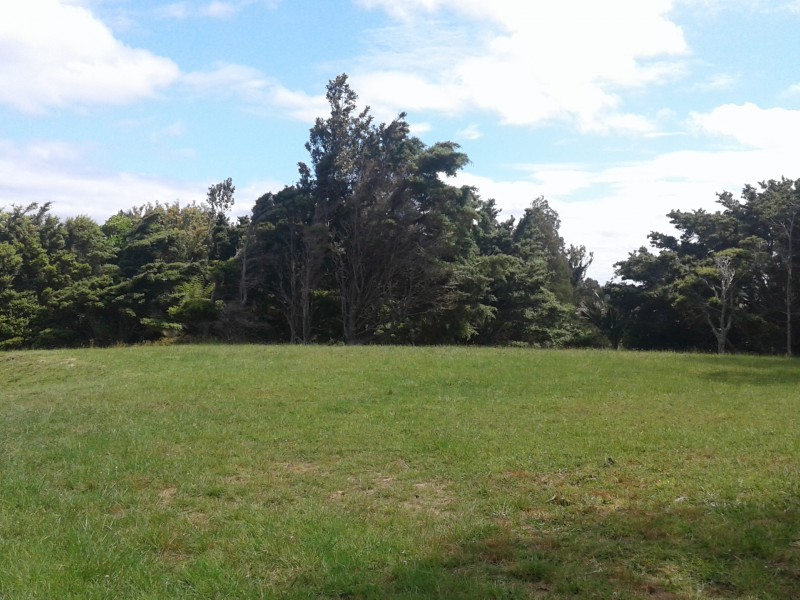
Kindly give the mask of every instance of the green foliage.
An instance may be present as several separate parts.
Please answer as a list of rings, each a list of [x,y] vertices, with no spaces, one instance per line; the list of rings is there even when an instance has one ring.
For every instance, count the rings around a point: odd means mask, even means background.
[[[32,292],[17,292],[13,290],[0,291],[0,349],[10,349],[23,347],[31,342],[35,331],[35,323],[44,310]]]
[[[200,275],[195,275],[189,280],[177,287],[177,303],[169,308],[167,312],[170,317],[183,325],[185,329],[191,333],[197,333],[206,336],[212,324],[218,319],[223,306],[223,301],[213,299],[215,286],[213,282],[205,284]]]
[[[310,162],[300,163],[297,183],[258,198],[250,214],[234,223],[229,218],[236,188],[230,178],[210,186],[204,203],[148,203],[117,213],[100,226],[84,215],[62,220],[50,213],[50,204],[0,208],[0,348],[112,345],[176,337],[301,343],[474,344],[544,347],[609,346],[614,348],[795,353],[797,335],[796,304],[800,283],[795,273],[800,255],[800,182],[784,178],[745,186],[738,198],[727,192],[719,194],[720,211],[672,211],[668,215],[676,233],[650,233],[651,249],[641,247],[615,266],[622,281],[601,285],[585,276],[594,256],[584,245],[566,245],[560,234],[560,218],[544,197],[534,198],[519,219],[501,220],[495,199],[482,199],[475,188],[453,186],[449,180],[470,162],[456,143],[445,141],[428,146],[411,135],[404,113],[387,123],[377,123],[342,74],[329,82],[326,92],[330,114],[314,122],[305,146]]]
[[[446,182],[469,162],[452,141],[426,146],[411,136],[403,114],[388,124],[375,124],[368,108],[361,110],[344,74],[329,83],[327,95],[331,116],[316,121],[306,145],[312,163],[300,165],[300,183],[275,194],[264,195],[255,205],[242,255],[242,299],[263,311],[262,318],[282,317],[273,330],[285,329],[291,342],[338,338],[348,343],[510,343],[514,341],[539,345],[563,345],[572,341],[576,326],[571,305],[574,296],[573,275],[562,238],[558,234],[559,218],[543,198],[535,200],[519,225],[497,223],[494,201],[482,201],[474,189],[453,187]],[[339,312],[331,310],[330,300],[338,300]]]
[[[678,237],[656,233],[650,235],[651,243],[659,252],[655,255],[643,247],[617,266],[619,276],[635,283],[628,296],[638,295],[639,299],[628,306],[627,335],[639,347],[699,348],[774,353],[782,346],[787,354],[793,354],[795,326],[793,318],[798,285],[793,275],[798,258],[796,250],[800,227],[800,194],[797,182],[784,179],[758,183],[758,188],[746,184],[739,199],[726,192],[718,196],[723,210],[712,213],[701,210],[688,212],[672,211],[668,216],[679,233]],[[654,301],[657,311],[669,318],[639,319],[642,312],[654,316],[647,306]]]
[[[91,274],[96,275],[100,273],[104,265],[109,263],[116,256],[113,242],[107,238],[104,232],[93,220],[85,216],[80,216],[65,220],[64,227],[66,235],[65,246],[66,250],[74,254],[76,262],[87,264],[90,269]]]
[[[577,314],[580,318],[594,327],[605,336],[613,349],[618,349],[624,335],[626,315],[612,296],[613,288],[608,288],[604,290],[594,290],[589,297],[582,301],[577,310]]]
[[[526,210],[513,231],[512,238],[515,245],[515,254],[526,261],[543,260],[547,269],[548,286],[562,302],[571,302],[573,298],[572,272],[563,239],[559,236],[560,220],[557,214],[549,205],[546,199],[541,197],[534,200]]]
[[[257,199],[250,216],[232,224],[227,215],[234,202],[235,186],[230,178],[209,187],[204,204],[149,203],[117,213],[100,226],[84,215],[61,221],[49,213],[49,205],[18,207],[0,213],[0,344],[10,347],[88,346],[152,341],[181,332],[185,337],[267,341],[417,344],[467,343],[558,347],[586,343],[588,330],[574,315],[591,255],[584,247],[566,247],[559,233],[560,219],[544,198],[535,198],[517,224],[512,218],[501,223],[494,200],[482,200],[474,188],[452,186],[448,181],[470,162],[456,143],[444,141],[427,146],[411,135],[404,113],[388,123],[376,123],[368,108],[361,109],[345,74],[328,83],[329,116],[316,120],[306,145],[311,163],[300,163],[298,183]]]
[[[101,229],[113,247],[120,248],[123,244],[125,239],[133,227],[134,219],[121,213],[112,216],[102,225]]]

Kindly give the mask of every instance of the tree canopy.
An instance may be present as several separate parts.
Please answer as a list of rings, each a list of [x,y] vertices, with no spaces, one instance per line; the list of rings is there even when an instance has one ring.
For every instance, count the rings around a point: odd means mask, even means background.
[[[728,351],[794,354],[796,350],[795,302],[798,284],[794,275],[798,259],[798,236],[800,232],[800,182],[784,178],[745,185],[738,199],[728,192],[720,193],[717,200],[722,209],[712,213],[702,210],[670,212],[669,216],[678,236],[652,232],[649,239],[656,252],[641,248],[616,265],[618,274],[626,284],[607,286],[614,294],[616,309],[628,315],[623,340],[629,347],[650,348],[709,349],[712,345],[719,353]]]
[[[650,233],[651,248],[641,247],[615,266],[619,280],[602,285],[585,277],[593,256],[584,246],[566,245],[560,234],[561,219],[545,197],[533,198],[519,219],[501,219],[495,199],[482,199],[477,189],[451,183],[470,159],[450,140],[427,145],[412,135],[404,113],[387,123],[376,123],[369,107],[361,108],[345,74],[327,84],[328,116],[315,120],[305,146],[308,160],[298,163],[297,181],[259,197],[246,217],[230,219],[236,188],[230,178],[210,186],[205,202],[185,205],[150,203],[124,210],[100,224],[83,215],[62,220],[52,214],[50,204],[0,208],[0,348],[106,345],[176,338],[299,343],[489,344],[546,347],[587,346],[795,353],[795,308],[800,221],[800,181],[772,180],[745,186],[739,199],[727,192],[719,195],[720,211],[672,211],[668,216],[678,235]]]

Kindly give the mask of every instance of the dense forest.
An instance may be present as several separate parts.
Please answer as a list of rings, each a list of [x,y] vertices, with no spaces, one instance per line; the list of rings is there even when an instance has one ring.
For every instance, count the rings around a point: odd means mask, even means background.
[[[585,277],[593,255],[583,246],[567,246],[559,233],[560,219],[544,198],[534,198],[520,219],[501,219],[494,200],[481,198],[477,189],[449,185],[447,181],[469,162],[456,143],[442,142],[427,146],[411,135],[403,113],[390,123],[375,123],[368,108],[361,110],[344,74],[328,83],[329,117],[315,121],[306,144],[308,163],[299,163],[297,183],[258,198],[249,216],[230,219],[236,189],[230,179],[211,186],[204,203],[187,205],[151,203],[119,212],[101,225],[84,215],[60,220],[48,204],[0,208],[0,349],[103,345],[172,339],[308,343],[480,344],[549,347],[585,346],[791,354],[796,346],[792,316],[798,278],[794,274],[800,225],[800,182],[783,179],[745,187],[739,199],[728,193],[719,195],[720,212],[673,212],[668,215],[679,235],[649,234],[653,250],[642,247],[616,266],[619,280],[602,285]]]

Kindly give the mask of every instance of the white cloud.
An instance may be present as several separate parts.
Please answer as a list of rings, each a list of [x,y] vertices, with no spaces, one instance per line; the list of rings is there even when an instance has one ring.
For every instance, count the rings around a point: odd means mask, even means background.
[[[605,114],[596,115],[594,119],[589,119],[579,122],[578,126],[581,132],[585,133],[635,135],[642,136],[656,134],[658,131],[657,125],[651,120],[641,115],[626,113],[609,112]]]
[[[13,204],[25,206],[34,202],[41,204],[52,202],[52,212],[63,218],[85,214],[100,224],[116,212],[151,202],[171,203],[177,200],[182,205],[204,201],[210,181],[194,182],[170,180],[129,173],[100,172],[87,166],[84,149],[76,145],[55,141],[41,141],[23,144],[0,140],[0,210]],[[285,183],[270,179],[261,179],[237,184],[236,201],[231,213],[235,217],[249,214],[256,200],[267,191],[276,192],[283,188]],[[186,158],[193,158],[193,149],[181,149],[175,153]]]
[[[54,213],[62,216],[87,215],[101,223],[113,213],[149,202],[171,202],[178,200],[184,203],[202,200],[205,196],[205,188],[199,185],[156,179],[128,173],[99,173],[86,168],[81,147],[57,142],[39,142],[21,145],[0,141],[0,196],[4,203],[24,205],[34,202],[41,204],[52,201]]]
[[[746,147],[766,149],[784,149],[796,159],[800,159],[797,141],[800,136],[800,111],[777,108],[762,109],[751,102],[740,105],[729,104],[717,107],[709,113],[693,113],[689,122],[698,130],[706,134],[731,139]]]
[[[233,96],[244,101],[254,111],[260,113],[278,113],[286,115],[293,119],[312,123],[316,117],[325,115],[329,110],[325,96],[311,96],[302,92],[290,90],[258,70],[247,66],[225,63],[219,63],[210,71],[188,73],[182,77],[183,84],[195,92],[229,97]]]
[[[361,5],[366,8],[373,9],[377,7],[382,8],[395,18],[405,20],[409,20],[419,12],[432,13],[440,4],[439,0],[409,0],[397,2],[382,0],[356,0],[356,3]]]
[[[182,121],[178,120],[152,132],[150,136],[151,141],[156,143],[165,140],[180,138],[184,136],[186,132],[186,126]]]
[[[225,94],[233,94],[243,92],[250,93],[259,92],[268,87],[269,83],[260,71],[251,67],[227,63],[217,63],[212,70],[187,73],[182,78],[183,83],[197,90]]]
[[[690,87],[694,91],[706,93],[707,92],[716,92],[728,90],[739,84],[741,77],[739,76],[726,73],[720,73],[710,77],[706,81],[698,82]]]
[[[44,164],[54,162],[62,163],[78,159],[80,155],[78,148],[71,144],[53,141],[47,141],[45,142],[33,142],[27,145],[24,150],[17,153],[22,155],[33,164]],[[10,144],[5,144],[2,149],[8,151],[13,148]]]
[[[370,104],[413,110],[433,110],[451,114],[473,108],[497,114],[505,124],[532,125],[555,121],[569,121],[583,131],[609,130],[648,131],[643,119],[620,112],[623,90],[663,84],[684,74],[682,58],[689,52],[681,29],[668,18],[672,1],[613,0],[601,3],[590,0],[564,0],[558,3],[470,0],[359,0],[367,8],[381,8],[400,20],[399,31],[412,43],[400,44],[396,35],[383,43],[378,55],[365,64],[353,79]],[[411,65],[405,48],[414,48]]]
[[[269,104],[279,109],[295,120],[308,123],[313,123],[317,117],[323,117],[329,114],[330,108],[324,96],[312,96],[302,92],[290,90],[276,83],[271,88],[270,93]]]
[[[261,6],[268,9],[274,9],[280,4],[280,0],[239,0],[231,1],[215,0],[200,4],[184,0],[157,7],[153,14],[162,19],[184,20],[191,18],[200,17],[223,20],[232,18],[245,9],[251,6]]]
[[[800,8],[800,2],[797,0],[786,1],[788,0],[677,0],[676,4],[682,7],[700,12],[705,15],[719,13],[727,11],[750,12],[757,12],[771,14],[782,12],[797,12]]]
[[[648,244],[647,235],[650,231],[673,232],[666,214],[673,210],[719,210],[717,194],[727,190],[737,196],[745,184],[783,177],[797,177],[799,152],[796,141],[800,136],[800,112],[781,108],[764,109],[750,103],[740,105],[723,105],[707,113],[693,113],[689,124],[699,135],[728,140],[728,148],[721,151],[688,150],[663,153],[652,158],[607,167],[585,164],[539,164],[523,166],[530,176],[508,181],[498,181],[472,174],[459,175],[459,183],[478,186],[484,198],[494,197],[506,215],[519,216],[535,197],[545,196],[561,217],[563,235],[567,243],[583,244],[596,255],[589,275],[603,282],[613,276],[613,263],[626,259],[628,253]]]
[[[483,135],[478,126],[474,124],[472,124],[458,132],[456,135],[459,139],[474,140],[480,139]]]
[[[173,62],[144,50],[127,47],[115,39],[111,31],[85,8],[69,5],[57,0],[26,0],[22,2],[7,2],[0,4],[0,85],[0,102],[25,112],[36,113],[52,107],[91,104],[123,104],[154,96],[158,90],[170,84],[178,77],[179,69]]]
[[[242,185],[236,185],[235,199],[235,204],[230,213],[236,217],[249,215],[257,199],[269,192],[276,193],[283,189],[288,184],[285,182],[281,182],[274,179],[261,179],[245,183]]]
[[[394,118],[400,110],[410,112],[428,110],[443,112],[457,110],[464,92],[451,84],[431,83],[420,75],[396,70],[382,70],[364,74],[355,74],[350,79],[352,85],[374,110],[379,117],[384,120]]]
[[[737,196],[746,183],[754,184],[762,180],[797,176],[798,152],[788,152],[778,147],[718,152],[690,151],[670,152],[645,160],[609,167],[575,164],[539,164],[526,166],[530,176],[508,181],[500,181],[470,173],[461,173],[455,183],[477,186],[483,198],[495,198],[505,216],[519,216],[534,198],[544,195],[563,220],[561,232],[568,244],[584,245],[596,255],[589,276],[603,282],[613,277],[613,263],[626,259],[628,253],[648,244],[647,236],[652,230],[671,234],[672,230],[666,214],[673,210],[719,210],[716,194],[727,190]]]
[[[628,253],[648,243],[647,234],[652,231],[671,233],[672,229],[666,214],[673,210],[719,210],[717,194],[727,190],[737,196],[745,184],[754,184],[763,179],[796,178],[800,155],[796,141],[800,136],[800,112],[781,108],[764,109],[750,103],[739,105],[723,105],[707,113],[693,113],[689,123],[697,133],[729,141],[728,148],[720,151],[679,151],[663,153],[652,158],[604,167],[588,164],[536,164],[523,167],[530,176],[510,181],[498,181],[469,174],[462,174],[458,182],[478,186],[483,197],[494,197],[505,214],[519,216],[534,198],[545,195],[562,218],[562,235],[568,243],[583,244],[596,255],[589,275],[605,282],[613,275],[613,264],[626,258]]]
[[[157,8],[155,13],[158,18],[180,20],[184,20],[190,16],[191,9],[187,2],[177,2],[166,5]]]
[[[800,83],[789,86],[780,96],[793,98],[796,97],[800,97]]]
[[[186,128],[183,122],[179,120],[179,121],[174,122],[162,130],[162,135],[166,137],[180,137],[185,134]]]
[[[201,14],[210,18],[223,19],[227,19],[232,17],[240,10],[241,6],[233,3],[215,0],[210,3],[201,9]]]
[[[153,134],[154,139],[173,138],[183,137],[186,132],[186,125],[180,120],[171,123]]]
[[[422,135],[431,131],[433,128],[431,124],[427,122],[421,122],[417,123],[409,123],[409,130],[411,135],[418,136]]]

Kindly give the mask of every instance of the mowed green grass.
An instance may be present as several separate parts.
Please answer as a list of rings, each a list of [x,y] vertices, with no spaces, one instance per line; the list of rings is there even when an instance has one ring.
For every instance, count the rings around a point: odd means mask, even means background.
[[[541,351],[512,349],[358,347],[167,346],[0,354],[0,598],[800,598],[800,364],[787,359],[590,351]]]

